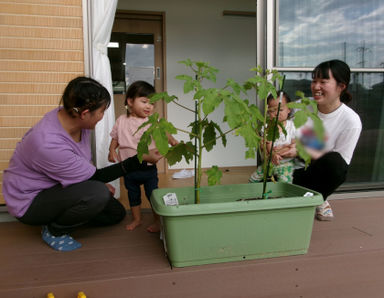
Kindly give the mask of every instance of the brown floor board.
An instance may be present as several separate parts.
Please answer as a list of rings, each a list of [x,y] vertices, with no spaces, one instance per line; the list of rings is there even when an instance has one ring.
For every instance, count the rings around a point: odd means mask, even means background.
[[[323,298],[327,297],[338,298],[384,297],[384,221],[381,214],[384,209],[384,198],[332,200],[331,204],[336,217],[333,222],[320,222],[315,220],[309,252],[304,255],[207,265],[182,268],[171,268],[164,254],[163,247],[158,234],[150,234],[145,229],[153,220],[150,212],[143,213],[144,224],[132,232],[125,230],[125,226],[130,220],[129,216],[119,225],[100,228],[83,227],[72,235],[83,244],[82,248],[73,252],[63,253],[52,250],[41,240],[40,227],[29,227],[18,222],[0,223],[0,298],[46,297],[47,292],[53,292],[56,298],[76,298],[79,291],[84,291],[88,298],[155,297],[187,298],[192,297],[218,297]],[[244,172],[232,170],[225,175],[225,183],[238,183],[246,180],[249,174],[248,170]],[[189,183],[187,178],[184,182],[172,180],[168,182],[164,180],[162,185]]]

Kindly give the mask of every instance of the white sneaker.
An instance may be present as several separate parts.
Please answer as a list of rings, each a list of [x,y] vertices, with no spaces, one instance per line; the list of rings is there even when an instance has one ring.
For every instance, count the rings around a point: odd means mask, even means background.
[[[316,218],[321,221],[329,221],[333,220],[334,217],[333,212],[330,205],[328,201],[324,201],[324,203],[316,208]]]
[[[184,169],[178,172],[175,172],[172,176],[173,179],[178,179],[189,178],[194,176],[194,170],[188,170]]]

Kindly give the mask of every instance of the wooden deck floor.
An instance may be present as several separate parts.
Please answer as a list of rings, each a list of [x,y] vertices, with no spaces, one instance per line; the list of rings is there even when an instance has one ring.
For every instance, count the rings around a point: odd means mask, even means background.
[[[171,268],[167,260],[158,234],[150,234],[144,229],[151,221],[151,212],[144,213],[144,224],[133,232],[128,232],[124,228],[130,217],[126,218],[125,222],[111,227],[78,229],[72,236],[84,245],[81,249],[67,253],[57,252],[51,249],[41,240],[39,227],[30,227],[17,222],[0,223],[0,298],[45,297],[48,292],[53,292],[56,298],[76,298],[79,291],[84,291],[88,298],[155,297],[251,297],[301,298],[332,297],[338,298],[349,297],[384,297],[384,220],[382,215],[384,208],[384,197],[330,201],[336,216],[333,222],[315,222],[309,252],[305,255],[208,265],[182,268]]]

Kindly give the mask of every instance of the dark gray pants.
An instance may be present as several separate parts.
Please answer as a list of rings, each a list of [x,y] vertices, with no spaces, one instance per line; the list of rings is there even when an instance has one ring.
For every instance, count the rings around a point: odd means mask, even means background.
[[[35,198],[23,217],[18,218],[21,222],[31,225],[47,225],[49,230],[53,235],[57,236],[70,233],[77,227],[88,223],[101,226],[115,224],[121,221],[125,216],[126,212],[124,206],[117,200],[112,195],[104,183],[96,180],[88,180],[64,188],[60,185],[56,185],[48,189],[41,191]]]

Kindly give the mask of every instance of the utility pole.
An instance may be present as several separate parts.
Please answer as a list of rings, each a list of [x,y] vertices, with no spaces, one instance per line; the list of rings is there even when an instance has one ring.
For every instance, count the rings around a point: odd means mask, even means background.
[[[360,66],[363,68],[365,68],[365,54],[368,50],[369,51],[371,50],[365,46],[365,40],[363,40],[362,46],[357,48],[357,51],[360,52],[361,52],[361,62],[357,63],[362,65]],[[364,85],[364,73],[362,73],[362,85]]]
[[[343,42],[342,47],[342,52],[343,60],[346,64],[347,60],[346,60],[347,58],[347,51],[346,53],[347,49],[347,42]]]

